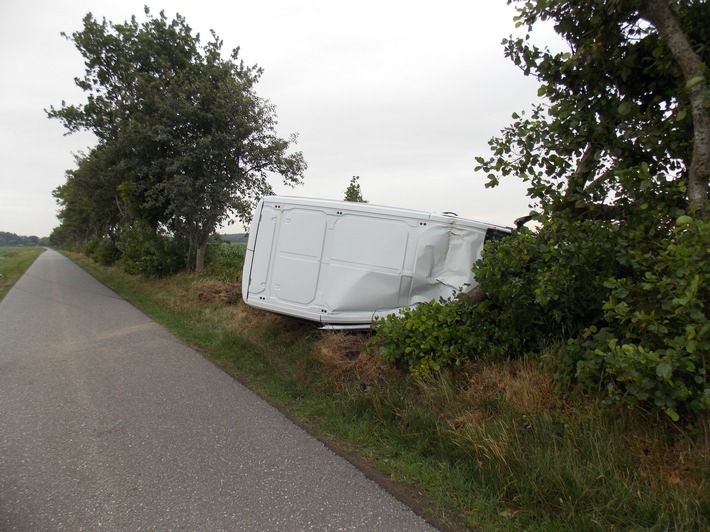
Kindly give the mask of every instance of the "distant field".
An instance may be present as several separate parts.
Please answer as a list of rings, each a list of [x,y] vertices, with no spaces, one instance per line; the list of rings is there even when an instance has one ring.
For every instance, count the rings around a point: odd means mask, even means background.
[[[246,243],[248,238],[248,234],[244,233],[238,234],[223,234],[219,236],[224,242],[233,243]]]
[[[38,247],[0,247],[0,300],[2,300],[12,286],[22,275],[34,261],[44,250],[44,248]]]

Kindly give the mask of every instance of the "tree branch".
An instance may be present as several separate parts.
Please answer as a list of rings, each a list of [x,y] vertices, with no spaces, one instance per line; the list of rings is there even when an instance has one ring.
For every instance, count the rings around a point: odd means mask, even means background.
[[[641,16],[653,24],[666,43],[676,61],[682,70],[691,106],[694,130],[693,141],[693,153],[688,176],[688,198],[689,206],[695,209],[701,217],[706,218],[710,213],[707,208],[708,186],[710,179],[710,113],[705,105],[705,95],[708,85],[705,75],[706,68],[698,54],[694,51],[670,7],[669,2],[662,0],[645,0],[641,3],[640,12]]]
[[[583,191],[591,173],[596,165],[594,157],[594,149],[592,144],[588,143],[574,171],[569,177],[567,187],[565,191],[564,197],[568,198],[574,194]]]

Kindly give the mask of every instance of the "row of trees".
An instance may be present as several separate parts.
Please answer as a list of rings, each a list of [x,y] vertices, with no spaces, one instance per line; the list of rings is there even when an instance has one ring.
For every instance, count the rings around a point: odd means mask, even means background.
[[[274,132],[277,123],[274,105],[256,95],[254,88],[262,72],[257,66],[245,66],[236,48],[229,58],[222,58],[222,42],[213,32],[210,41],[204,46],[179,14],[171,22],[162,11],[156,18],[145,8],[146,21],[139,24],[135,17],[121,24],[95,20],[90,13],[83,19],[83,30],[68,36],[85,59],[85,75],[74,81],[88,95],[84,104],[49,108],[48,117],[59,119],[70,134],[85,129],[96,135],[97,145],[88,153],[76,157],[76,168],[68,171],[65,183],[53,192],[60,206],[60,225],[51,236],[54,245],[82,246],[93,240],[120,253],[122,248],[173,246],[183,255],[184,265],[203,269],[206,247],[217,226],[235,218],[247,223],[258,198],[272,192],[269,176],[278,174],[287,186],[301,183],[306,164],[300,152],[288,153],[296,138],[282,139]]]
[[[36,236],[22,236],[12,233],[0,231],[0,247],[15,246],[33,246],[46,245],[45,238],[41,239]]]
[[[516,0],[518,26],[528,30],[525,37],[504,40],[505,54],[528,75],[537,77],[543,102],[527,113],[513,114],[514,123],[490,142],[492,156],[478,158],[478,168],[488,173],[489,187],[510,176],[526,181],[536,230],[521,229],[511,238],[492,243],[474,270],[486,299],[477,304],[466,298],[447,304],[432,303],[407,312],[404,319],[388,318],[375,327],[387,358],[404,362],[414,373],[426,373],[473,358],[502,358],[529,355],[554,345],[556,374],[561,384],[601,394],[608,400],[660,410],[673,419],[710,413],[710,325],[707,318],[710,301],[710,211],[707,200],[710,177],[710,86],[706,77],[710,56],[710,3],[699,0]],[[550,21],[569,49],[556,53],[533,45],[529,34],[540,21]]]

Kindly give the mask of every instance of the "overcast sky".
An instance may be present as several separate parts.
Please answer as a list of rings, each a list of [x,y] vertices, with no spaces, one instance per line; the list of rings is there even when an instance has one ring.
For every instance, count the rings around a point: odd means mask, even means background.
[[[514,9],[503,0],[437,0],[363,0],[345,3],[331,0],[171,1],[135,0],[0,0],[0,219],[0,230],[25,235],[47,236],[58,223],[52,191],[65,181],[65,171],[74,167],[73,154],[86,150],[94,142],[88,133],[68,136],[58,120],[47,119],[44,109],[66,103],[83,103],[86,99],[73,80],[84,75],[83,62],[78,50],[59,34],[81,30],[85,13],[119,23],[135,15],[141,23],[145,4],[156,14],[163,8],[170,19],[180,12],[205,44],[212,28],[224,41],[224,55],[239,45],[242,60],[265,69],[256,92],[276,105],[279,135],[299,134],[298,146],[308,164],[304,185],[291,189],[274,182],[278,194],[342,199],[352,176],[359,175],[364,198],[371,203],[437,212],[452,211],[462,216],[507,225],[529,212],[524,183],[510,179],[494,190],[484,188],[485,176],[474,172],[476,156],[489,156],[488,140],[511,122],[511,113],[529,108],[536,99],[537,85],[503,56],[502,39],[514,33]],[[242,226],[236,223],[222,232],[242,232]]]

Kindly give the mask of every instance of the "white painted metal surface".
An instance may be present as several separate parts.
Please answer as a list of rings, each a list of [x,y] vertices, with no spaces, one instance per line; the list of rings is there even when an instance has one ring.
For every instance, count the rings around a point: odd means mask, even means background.
[[[452,295],[459,290],[468,291],[477,284],[471,271],[473,263],[478,260],[488,231],[507,232],[511,229],[472,220],[424,212],[359,203],[305,198],[272,196],[263,198],[255,211],[247,245],[242,288],[244,301],[254,307],[335,326],[354,324],[368,326],[374,318],[396,312],[401,308]]]

